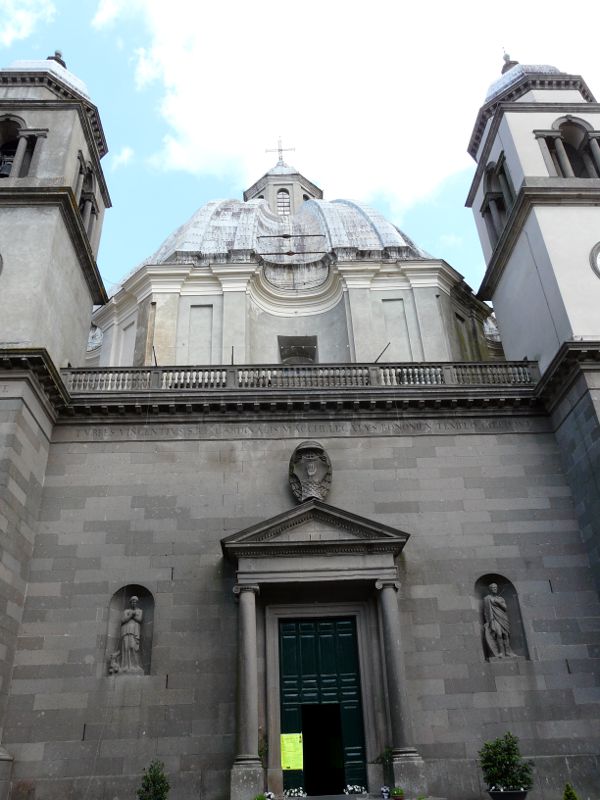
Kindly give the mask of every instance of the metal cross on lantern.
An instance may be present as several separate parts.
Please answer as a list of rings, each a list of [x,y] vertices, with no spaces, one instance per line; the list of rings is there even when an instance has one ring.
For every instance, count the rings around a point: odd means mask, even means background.
[[[278,137],[278,141],[277,148],[273,149],[266,149],[265,151],[266,153],[277,152],[278,154],[278,164],[283,164],[283,152],[295,151],[295,147],[284,148],[282,145],[282,141],[281,137]]]

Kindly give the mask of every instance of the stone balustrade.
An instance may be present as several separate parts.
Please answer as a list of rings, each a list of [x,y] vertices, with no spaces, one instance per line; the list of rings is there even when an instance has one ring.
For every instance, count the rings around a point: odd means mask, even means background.
[[[534,387],[540,375],[535,362],[466,362],[359,364],[206,366],[164,367],[114,367],[65,369],[61,371],[62,378],[71,395],[123,392],[224,391],[287,389],[369,388],[466,386],[473,387]]]

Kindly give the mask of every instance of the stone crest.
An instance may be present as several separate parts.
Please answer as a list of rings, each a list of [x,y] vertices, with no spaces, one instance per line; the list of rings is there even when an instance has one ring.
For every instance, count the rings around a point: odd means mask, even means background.
[[[329,492],[332,476],[332,467],[331,462],[324,448],[316,441],[308,440],[299,444],[292,454],[289,465],[289,482],[293,493],[298,502],[303,502],[310,499],[324,500]]]

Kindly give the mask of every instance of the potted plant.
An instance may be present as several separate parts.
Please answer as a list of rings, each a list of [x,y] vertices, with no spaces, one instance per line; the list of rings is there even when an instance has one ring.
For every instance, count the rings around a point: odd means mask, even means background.
[[[518,745],[518,738],[509,732],[503,736],[485,743],[479,752],[479,761],[485,782],[488,788],[488,793],[493,800],[523,800],[533,783],[532,774],[533,763],[529,761],[525,761],[521,756]]]
[[[154,759],[144,771],[141,784],[136,793],[139,800],[165,800],[168,796],[170,785],[164,770],[164,763]]]
[[[395,786],[394,786],[391,791],[391,797],[393,798],[397,798],[401,800],[404,798],[404,791],[401,787]]]
[[[563,794],[563,800],[579,800],[578,796],[573,788],[570,783],[566,783]]]

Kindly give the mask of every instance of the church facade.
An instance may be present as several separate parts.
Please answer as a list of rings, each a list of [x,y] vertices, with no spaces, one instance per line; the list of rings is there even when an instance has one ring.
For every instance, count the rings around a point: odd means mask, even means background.
[[[340,794],[349,782],[376,794],[383,783],[403,786],[408,797],[482,798],[485,790],[476,757],[483,743],[511,730],[535,765],[533,800],[557,798],[568,780],[583,797],[596,797],[600,786],[600,461],[600,107],[582,77],[547,66],[507,62],[476,117],[469,149],[477,164],[469,197],[488,267],[477,296],[451,265],[428,254],[376,211],[358,202],[324,199],[322,190],[282,158],[238,200],[214,201],[197,211],[107,297],[95,261],[108,194],[100,162],[107,149],[99,114],[84,86],[57,55],[45,61],[17,62],[0,72],[0,722],[0,796],[6,800],[121,799],[133,796],[142,771],[154,758],[164,762],[174,800],[251,800],[257,793],[302,787],[311,795]]]

